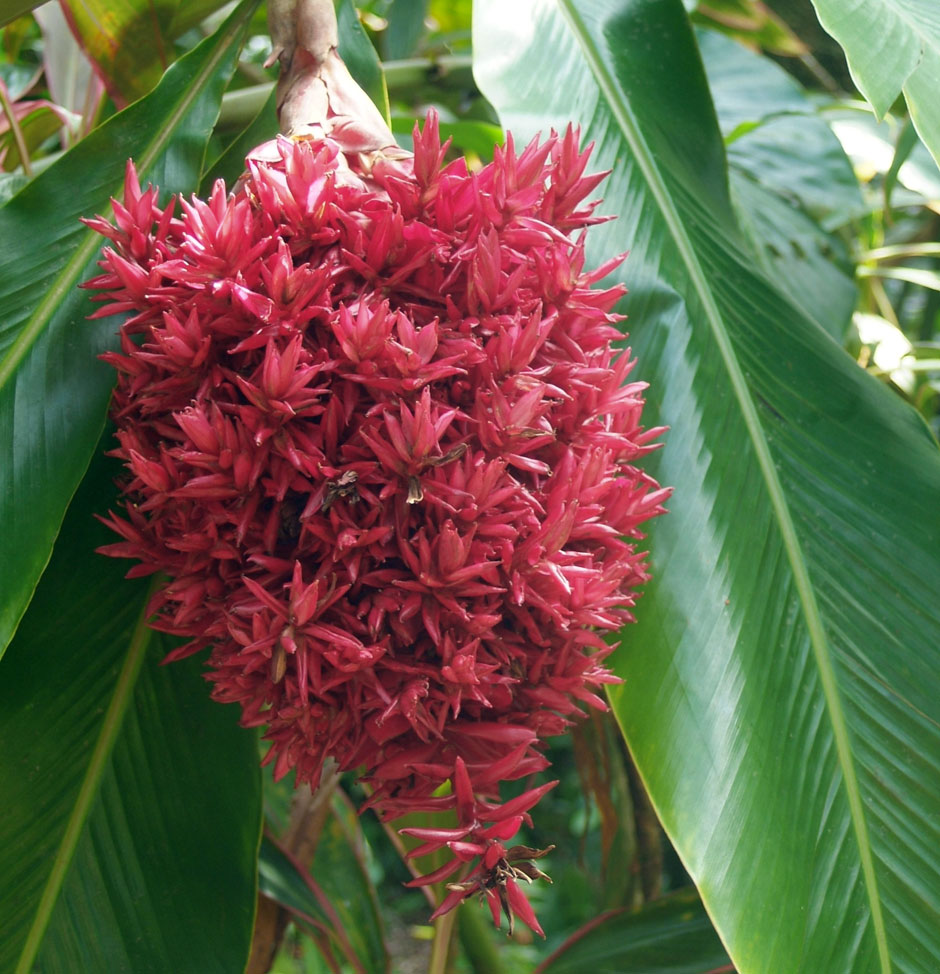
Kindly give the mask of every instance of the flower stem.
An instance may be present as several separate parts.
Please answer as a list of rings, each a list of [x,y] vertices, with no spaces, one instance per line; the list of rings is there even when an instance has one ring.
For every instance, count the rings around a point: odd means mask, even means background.
[[[460,941],[466,958],[475,974],[505,974],[506,969],[485,920],[483,911],[474,904],[467,902],[453,911],[457,916],[457,921]]]
[[[431,956],[428,970],[428,974],[446,974],[449,970],[449,960],[452,937],[456,922],[457,908],[437,918],[434,924],[434,933]]]
[[[4,84],[0,83],[0,106],[7,118],[19,153],[21,163],[27,177],[32,178],[33,171],[28,151],[23,133]]]

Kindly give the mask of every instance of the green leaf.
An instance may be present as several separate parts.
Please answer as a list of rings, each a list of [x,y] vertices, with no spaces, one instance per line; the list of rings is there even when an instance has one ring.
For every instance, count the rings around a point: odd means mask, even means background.
[[[452,139],[455,148],[464,153],[472,153],[487,161],[492,160],[494,147],[502,144],[503,134],[501,129],[491,123],[474,119],[458,119],[454,121],[439,121],[439,128],[442,140]],[[413,115],[393,115],[391,122],[392,132],[403,137],[400,141],[404,144],[410,144],[409,140],[413,132],[415,120]]]
[[[387,122],[390,116],[389,100],[385,77],[381,62],[359,19],[353,0],[336,0],[339,41],[338,51],[357,83],[364,89]]]
[[[211,702],[199,659],[162,667],[159,662],[171,646],[144,624],[148,585],[122,579],[126,564],[94,554],[95,547],[114,538],[90,513],[105,510],[113,492],[114,462],[100,458],[77,493],[36,596],[0,669],[0,786],[4,811],[0,819],[0,970],[14,972],[148,972],[241,970],[247,957],[255,904],[256,852],[260,834],[261,794],[255,735],[238,728],[238,710]]]
[[[19,126],[29,159],[44,142],[63,128],[68,115],[45,100],[35,102],[35,108],[22,116],[19,120]],[[18,145],[12,131],[8,128],[0,132],[0,156],[5,167],[10,171],[16,169],[22,162]],[[19,103],[24,107],[33,103]],[[0,118],[1,123],[6,118]]]
[[[843,47],[853,80],[879,116],[884,116],[902,91],[918,132],[936,161],[940,164],[940,102],[936,96],[940,86],[940,6],[933,0],[867,0],[863,4],[852,0],[812,0],[821,24]]]
[[[4,311],[0,326],[0,489],[0,590],[0,654],[8,643],[47,562],[64,513],[103,427],[114,372],[95,357],[115,342],[115,321],[86,321],[95,307],[77,285],[94,274],[101,237],[79,224],[80,217],[107,211],[109,197],[121,195],[125,160],[133,154],[143,180],[150,179],[170,193],[191,190],[198,184],[205,148],[253,1],[240,5],[217,33],[175,64],[152,94],[109,120],[29,184],[0,209],[0,296]]]
[[[536,970],[535,974],[696,974],[734,974],[734,970],[694,890],[687,889],[659,900],[636,912],[621,910],[605,914],[575,934]]]
[[[370,974],[383,974],[388,970],[389,961],[384,942],[384,933],[376,891],[368,875],[364,862],[365,845],[357,813],[344,793],[338,791],[333,800],[333,814],[326,819],[317,847],[312,872],[337,912],[356,955]]]
[[[180,15],[189,8],[193,8],[203,17],[222,5],[224,1],[163,0],[159,4],[149,0],[64,0],[62,7],[74,34],[88,57],[97,67],[99,75],[117,104],[123,106],[143,96],[154,88],[166,68],[176,58],[172,42],[182,28],[193,24],[193,18]]]
[[[649,381],[647,424],[672,427],[648,467],[661,482],[676,487],[670,514],[654,522],[649,538],[654,578],[612,664],[625,681],[610,697],[657,810],[741,974],[835,971],[851,974],[925,971],[940,968],[940,761],[940,604],[940,453],[917,413],[868,375],[757,270],[732,216],[721,141],[694,41],[680,0],[523,0],[515,5],[480,0],[475,27],[476,73],[484,92],[519,139],[572,119],[582,124],[584,142],[596,140],[595,169],[611,169],[603,211],[621,215],[587,238],[590,263],[629,248],[632,254],[618,275],[631,289],[623,304],[639,363],[635,376]]]
[[[200,181],[200,193],[207,196],[215,181],[222,178],[230,189],[246,169],[245,160],[248,153],[264,142],[274,138],[278,131],[278,125],[276,111],[276,89],[272,86],[269,94],[251,121],[212,164]]]
[[[345,928],[334,906],[315,877],[304,871],[301,865],[265,835],[261,844],[259,862],[259,891],[286,909],[300,922],[324,934],[352,966],[356,974],[366,974],[367,969],[356,955]]]
[[[851,259],[841,238],[823,227],[842,225],[866,210],[859,186],[841,144],[798,85],[777,65],[712,30],[696,32],[722,132],[726,141],[732,199],[742,229],[752,242],[765,273],[840,343],[848,328],[858,297]]]
[[[0,28],[11,22],[24,14],[28,13],[33,9],[41,4],[45,0],[0,0]]]
[[[386,59],[390,60],[407,58],[414,53],[425,31],[425,20],[429,11],[429,0],[392,0],[387,16],[388,26],[385,32],[384,54]]]
[[[357,815],[345,793],[337,791],[332,800],[332,812],[325,822],[317,844],[313,866],[308,874],[271,840],[264,840],[261,857],[261,890],[300,919],[334,938],[338,951],[356,960],[360,969],[371,974],[385,974],[389,963],[376,891],[365,867],[366,846]],[[269,828],[275,824],[274,819],[286,819],[292,789],[287,778],[276,784],[266,773],[265,802]]]
[[[726,141],[729,167],[763,184],[780,197],[792,201],[826,228],[838,227],[865,212],[861,191],[844,149],[809,97],[785,71],[768,58],[758,55],[736,42],[708,29],[695,32],[720,126]]]

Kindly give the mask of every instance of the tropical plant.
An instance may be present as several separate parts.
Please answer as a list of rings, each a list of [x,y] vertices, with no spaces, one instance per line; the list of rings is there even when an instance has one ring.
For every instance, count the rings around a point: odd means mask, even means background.
[[[637,459],[643,476],[673,488],[668,514],[644,526],[650,581],[605,663],[622,682],[605,688],[610,712],[593,711],[545,750],[557,787],[525,748],[500,752],[501,800],[511,822],[543,797],[516,840],[537,862],[503,848],[510,826],[474,797],[460,762],[432,772],[434,744],[419,762],[435,789],[397,806],[394,826],[367,809],[389,798],[357,774],[372,758],[350,754],[351,771],[300,767],[319,789],[260,768],[259,738],[210,697],[204,654],[160,666],[180,641],[147,625],[167,602],[165,576],[124,578],[130,563],[95,553],[113,542],[123,473],[114,446],[139,479],[126,518],[166,496],[165,476],[138,452],[148,406],[127,426],[140,338],[118,338],[128,307],[95,318],[89,278],[135,302],[134,252],[102,257],[100,231],[144,225],[120,214],[127,161],[168,200],[238,182],[248,153],[278,131],[264,6],[257,3],[31,2],[0,3],[0,777],[0,972],[488,972],[557,971],[934,974],[940,963],[940,553],[940,116],[936,111],[940,26],[933,0],[816,0],[802,5],[748,0],[475,0],[336,0],[340,54],[405,152],[385,144],[391,166],[431,151],[413,127],[432,107],[451,146],[444,164],[480,191],[533,136],[578,126],[604,199],[584,240],[584,268],[602,267],[637,363],[630,379],[646,382],[643,426],[668,428],[661,448]],[[547,939],[495,931],[474,898],[430,922],[432,912],[476,892],[530,921],[505,875],[523,883]],[[495,845],[505,873],[453,873],[424,887],[405,883]],[[563,249],[556,238],[537,251],[534,220],[514,282],[541,280]],[[226,634],[185,623],[180,608],[170,628],[211,644],[217,673]],[[322,506],[350,504],[363,471],[331,478]],[[249,579],[244,619],[281,611],[261,586]],[[440,460],[462,461],[472,423],[444,433]],[[352,344],[385,327],[372,312],[346,324]],[[246,369],[273,375],[285,360],[261,347]],[[300,610],[315,597],[300,560],[292,591]],[[548,531],[574,506],[540,498]],[[271,643],[265,687],[281,683],[285,664]],[[200,588],[174,601],[200,620]],[[229,698],[243,700],[243,674],[228,669]],[[217,522],[201,514],[192,535],[205,541]],[[246,402],[269,394],[245,371]],[[125,369],[111,416],[112,362]],[[256,165],[242,199],[268,186]],[[628,531],[609,500],[597,517]],[[562,177],[539,168],[534,194]],[[350,681],[346,708],[363,701],[363,685]],[[167,417],[184,410],[161,384]],[[193,407],[193,442],[210,442]],[[519,727],[541,724],[531,700]],[[196,219],[171,231],[200,239]],[[451,476],[433,464],[431,490]],[[387,335],[408,346],[407,323]],[[398,424],[422,423],[417,405]],[[493,605],[481,588],[474,612]]]

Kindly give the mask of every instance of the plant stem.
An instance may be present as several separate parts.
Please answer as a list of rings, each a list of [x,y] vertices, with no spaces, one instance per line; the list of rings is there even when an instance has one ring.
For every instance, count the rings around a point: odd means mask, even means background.
[[[421,58],[384,62],[383,67],[390,95],[395,96],[424,83],[431,82],[447,86],[468,87],[473,85],[469,57],[456,55],[433,59]],[[270,95],[275,82],[267,82],[224,93],[217,127],[223,131],[244,127],[255,117]]]
[[[483,911],[473,903],[467,902],[456,909],[459,937],[466,958],[475,974],[505,974],[506,968],[494,942]]]
[[[0,106],[7,118],[16,144],[24,171],[29,178],[33,178],[33,171],[28,151],[23,133],[4,84],[0,83]]]
[[[449,958],[453,932],[456,920],[456,910],[452,910],[434,921],[434,934],[431,957],[427,974],[447,974],[449,967]]]

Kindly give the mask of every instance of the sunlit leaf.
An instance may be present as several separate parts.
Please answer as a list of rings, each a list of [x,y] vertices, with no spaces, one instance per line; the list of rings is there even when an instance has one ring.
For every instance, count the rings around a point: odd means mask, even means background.
[[[813,0],[821,25],[843,46],[853,79],[879,116],[883,116],[903,92],[918,132],[936,161],[940,164],[940,100],[936,97],[940,86],[940,7],[935,0],[867,0],[863,4],[852,0]]]

